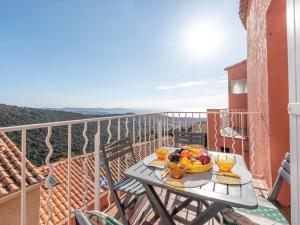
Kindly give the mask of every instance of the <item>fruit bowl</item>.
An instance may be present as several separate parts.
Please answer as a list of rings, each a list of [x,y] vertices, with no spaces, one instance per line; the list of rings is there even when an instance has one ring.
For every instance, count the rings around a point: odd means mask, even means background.
[[[197,173],[206,172],[212,169],[212,165],[211,158],[207,151],[200,151],[202,152],[198,155],[193,154],[195,153],[189,151],[188,149],[182,148],[183,149],[179,149],[175,150],[175,152],[170,154],[169,157],[168,164],[167,162],[168,167],[176,168],[176,163],[178,166],[181,165],[181,167],[185,167],[187,173]]]
[[[196,155],[197,155],[201,154],[202,150],[203,148],[204,150],[204,147],[200,145],[195,145],[197,144],[193,145],[184,146],[182,147],[188,150],[188,151]]]
[[[156,157],[157,155],[157,159],[161,160],[165,160],[167,157],[169,153],[169,149],[164,147],[160,147],[162,148],[157,148],[155,151]]]
[[[210,163],[202,165],[203,164],[198,163],[194,163],[192,167],[186,170],[187,173],[197,173],[206,172],[211,170],[213,165],[212,165],[211,161]]]
[[[179,179],[183,177],[186,171],[186,167],[181,164],[173,163],[175,162],[168,161],[166,165],[167,168],[170,176],[175,179]]]
[[[220,157],[218,156],[215,160],[216,163],[220,170],[220,171],[225,172],[230,172],[234,166],[236,162],[235,158],[229,158],[224,156]]]

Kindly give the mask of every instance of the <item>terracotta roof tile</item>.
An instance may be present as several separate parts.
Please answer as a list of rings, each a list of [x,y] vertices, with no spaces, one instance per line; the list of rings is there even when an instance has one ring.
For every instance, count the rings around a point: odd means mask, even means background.
[[[0,133],[0,199],[8,195],[16,192],[20,190],[21,188],[21,152],[16,146],[4,133]],[[41,176],[28,159],[26,162],[26,185],[27,187],[43,182],[43,176]]]
[[[51,223],[56,224],[64,220],[68,217],[68,186],[67,188],[68,180],[68,160],[63,160],[53,164],[53,177],[58,181],[57,185],[53,187],[53,192],[50,203],[51,202],[50,206],[53,211],[53,215],[51,218]],[[84,192],[83,183],[84,176],[83,165],[85,158],[84,156],[81,156],[72,158],[71,175],[71,210],[82,208],[84,204],[83,203]],[[87,167],[88,171],[87,186],[87,194],[86,199],[89,206],[92,202],[93,204],[94,194],[94,186],[93,181],[94,167],[94,159],[92,154],[89,154],[87,158],[88,158],[88,162],[91,166]],[[48,193],[49,189],[44,185],[41,189],[40,216],[40,224],[45,224],[49,213],[48,209],[46,205],[46,198],[48,197]],[[48,168],[44,166],[39,169],[46,177],[49,172]],[[105,173],[101,170],[101,177]]]
[[[49,224],[59,224],[66,220],[68,216],[68,160],[65,159],[52,164],[53,168],[53,177],[58,181],[57,185],[53,187],[53,193],[51,199],[51,207],[53,211],[52,217]],[[84,177],[83,164],[86,157],[83,155],[72,158],[71,175],[71,211],[84,207],[83,201],[84,191],[83,183]],[[87,206],[93,204],[94,198],[94,159],[93,154],[88,154],[87,159],[87,190]],[[40,202],[40,224],[44,225],[47,219],[49,211],[46,205],[46,201],[49,189],[44,184],[41,189]],[[135,144],[135,153],[137,160],[141,160],[145,157],[145,153],[144,149],[146,148],[148,153],[149,143]],[[116,159],[111,165],[111,169],[113,177],[116,181],[118,178],[118,162]],[[46,176],[49,172],[49,169],[45,166],[38,168],[38,171]],[[126,168],[126,163],[120,163],[120,177],[122,177]],[[105,173],[103,167],[100,170],[100,176],[102,180]],[[128,158],[128,163],[129,167],[133,163],[132,159]]]

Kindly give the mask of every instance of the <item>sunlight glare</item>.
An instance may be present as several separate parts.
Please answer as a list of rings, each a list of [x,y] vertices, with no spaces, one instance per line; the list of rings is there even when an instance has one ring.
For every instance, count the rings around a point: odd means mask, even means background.
[[[188,54],[194,58],[200,59],[209,58],[213,55],[217,53],[218,50],[221,46],[221,35],[220,28],[213,23],[209,22],[203,22],[199,23],[195,23],[188,25],[184,31],[184,47]]]

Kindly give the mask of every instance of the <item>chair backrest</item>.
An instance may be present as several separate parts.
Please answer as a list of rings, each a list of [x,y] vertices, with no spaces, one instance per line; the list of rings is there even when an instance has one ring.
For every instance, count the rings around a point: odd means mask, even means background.
[[[124,175],[125,167],[128,166],[128,167],[133,165],[136,163],[136,159],[133,146],[132,137],[127,137],[103,146],[101,149],[102,149],[102,156],[100,161],[100,165],[103,165],[106,173],[106,176],[109,182],[115,183],[120,178],[122,179]],[[120,172],[120,176],[115,172]],[[117,171],[119,167],[120,171]]]
[[[279,193],[281,187],[284,180],[288,182],[290,185],[290,154],[291,153],[287,152],[283,161],[282,162],[278,172],[278,175],[275,182],[271,192],[268,198],[268,200],[272,201],[276,201],[276,199]]]
[[[92,224],[99,225],[101,224],[106,225],[123,225],[123,224],[113,217],[103,212],[94,210],[92,211],[87,211],[86,214],[87,217]]]
[[[206,146],[206,134],[204,133],[194,132],[190,132],[180,131],[176,130],[174,133],[174,139],[175,145],[176,147],[180,147],[183,145],[200,144],[198,145]]]
[[[91,224],[85,215],[84,215],[82,211],[78,210],[75,210],[74,213],[75,215],[76,225],[92,225],[92,222]]]

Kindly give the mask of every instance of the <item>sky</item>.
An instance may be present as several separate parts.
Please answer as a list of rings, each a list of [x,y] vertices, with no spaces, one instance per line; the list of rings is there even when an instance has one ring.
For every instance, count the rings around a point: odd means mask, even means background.
[[[159,109],[164,110],[197,111],[209,108],[223,108],[227,106],[227,77],[224,68],[246,58],[246,33],[238,17],[239,0],[148,0],[53,0],[49,1],[31,0],[21,1],[0,1],[0,103],[33,107],[110,107]]]

